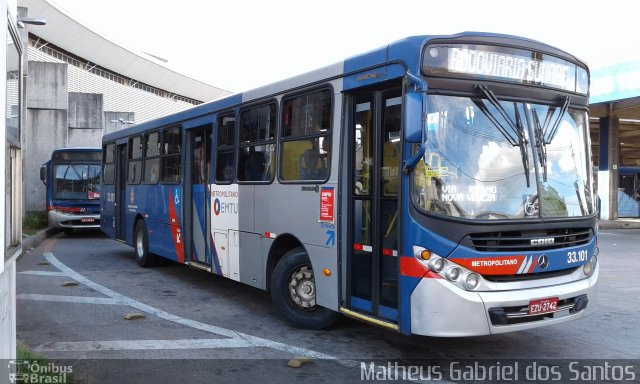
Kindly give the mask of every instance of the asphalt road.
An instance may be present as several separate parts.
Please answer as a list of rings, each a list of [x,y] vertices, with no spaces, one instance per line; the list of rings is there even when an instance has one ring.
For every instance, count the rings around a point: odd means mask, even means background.
[[[331,330],[309,331],[292,328],[277,319],[267,293],[211,274],[168,262],[151,269],[137,267],[132,248],[109,239],[98,232],[88,232],[67,236],[60,234],[46,240],[18,260],[17,337],[36,352],[44,355],[60,366],[71,366],[76,382],[85,383],[277,383],[294,382],[337,383],[376,379],[399,382],[403,379],[430,379],[443,382],[498,382],[488,378],[512,381],[508,368],[519,362],[517,381],[523,381],[526,367],[539,374],[525,377],[540,383],[557,377],[552,369],[541,369],[536,364],[558,363],[563,370],[557,382],[602,382],[604,371],[640,381],[640,332],[638,328],[640,303],[639,229],[600,231],[600,290],[596,313],[588,318],[550,327],[501,335],[452,339],[400,335],[343,317]],[[476,361],[499,367],[489,377],[465,376],[456,370]],[[396,376],[390,377],[391,368],[387,363],[399,361],[406,365],[422,364],[422,377],[408,374],[405,368],[395,368]],[[605,367],[603,371],[592,370],[585,359],[594,359],[593,364],[603,364],[606,358],[612,366],[623,364],[622,368]],[[572,360],[580,361],[574,370],[566,371]],[[287,365],[303,363],[298,369]]]

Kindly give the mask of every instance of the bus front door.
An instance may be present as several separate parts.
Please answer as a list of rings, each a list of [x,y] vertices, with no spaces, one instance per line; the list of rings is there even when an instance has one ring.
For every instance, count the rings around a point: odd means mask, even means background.
[[[400,184],[401,146],[401,87],[357,93],[349,98],[351,107],[349,151],[350,157],[349,210],[349,231],[347,247],[348,263],[348,293],[347,302],[350,309],[366,315],[392,322],[398,322],[398,272],[399,268],[398,247],[398,189]]]
[[[189,204],[185,207],[187,212],[185,222],[188,227],[186,234],[186,244],[187,248],[186,259],[192,266],[210,270],[211,265],[210,238],[210,212],[209,191],[211,167],[211,155],[212,129],[209,125],[189,130],[188,139],[187,157],[189,158],[186,173],[187,186],[186,191]]]

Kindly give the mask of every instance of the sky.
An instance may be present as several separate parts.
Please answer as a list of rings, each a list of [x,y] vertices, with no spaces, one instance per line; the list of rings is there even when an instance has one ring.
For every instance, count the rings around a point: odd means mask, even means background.
[[[350,56],[376,48],[403,37],[415,35],[450,34],[465,31],[495,32],[522,36],[541,41],[567,51],[584,60],[593,69],[630,61],[640,61],[640,36],[634,2],[623,0],[591,1],[577,0],[541,0],[529,1],[507,0],[314,0],[106,0],[47,0],[104,36],[130,49],[149,53],[168,60],[166,65],[179,73],[232,92],[240,92],[338,62]]]

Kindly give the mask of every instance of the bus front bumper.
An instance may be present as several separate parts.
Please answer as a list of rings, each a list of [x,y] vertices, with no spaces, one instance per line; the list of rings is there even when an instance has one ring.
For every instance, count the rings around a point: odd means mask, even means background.
[[[48,220],[49,226],[59,228],[67,228],[71,229],[80,228],[100,228],[100,214],[84,214],[80,215],[76,214],[70,214],[54,210],[50,210],[48,213]]]
[[[553,324],[558,324],[590,315],[594,311],[597,298],[599,264],[591,277],[568,283],[528,289],[482,292],[466,291],[443,279],[431,278],[423,278],[411,294],[411,333],[420,335],[452,337],[487,335],[530,329]],[[559,298],[558,311],[542,315],[527,316],[527,308],[532,300],[541,299],[555,297]],[[586,304],[584,308],[579,308]]]

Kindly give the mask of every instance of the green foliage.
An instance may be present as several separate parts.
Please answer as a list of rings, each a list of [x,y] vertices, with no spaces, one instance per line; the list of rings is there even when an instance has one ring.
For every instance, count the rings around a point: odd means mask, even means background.
[[[46,365],[46,360],[44,357],[38,356],[36,355],[27,348],[23,343],[19,342],[17,344],[17,360],[22,360],[37,361],[38,363],[42,363],[42,365]]]
[[[35,378],[32,376],[34,372],[23,372],[24,367],[19,363],[20,373],[26,373],[30,375],[26,380],[22,380],[21,382],[28,383],[57,383],[72,384],[77,383],[71,374],[62,375],[59,373],[43,370],[37,373]],[[36,354],[29,350],[22,342],[18,341],[17,343],[16,356],[17,361],[27,362],[32,365],[35,365],[39,367],[48,367],[56,364],[48,361],[45,357]]]
[[[47,214],[46,211],[35,211],[31,212],[27,212],[23,219],[23,232],[28,235],[32,234],[38,231],[38,230],[46,228],[48,224]]]

